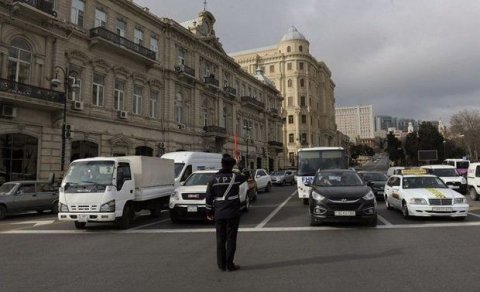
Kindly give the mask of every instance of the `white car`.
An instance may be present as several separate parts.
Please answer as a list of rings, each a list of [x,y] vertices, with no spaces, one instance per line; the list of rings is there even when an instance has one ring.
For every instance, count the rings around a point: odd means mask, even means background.
[[[256,182],[257,186],[257,190],[263,190],[267,192],[271,191],[272,182],[272,178],[271,177],[266,170],[262,169],[256,169],[254,173],[254,178]]]
[[[217,170],[204,170],[202,171],[197,171],[191,174],[180,186],[176,187],[174,192],[170,197],[169,205],[170,217],[173,223],[183,219],[190,219],[205,220],[206,218],[205,206],[206,202],[206,191],[209,180],[219,171]],[[250,204],[250,199],[247,195],[247,182],[240,184],[240,200],[244,211],[248,211]]]
[[[468,192],[472,200],[477,201],[479,200],[480,196],[480,163],[472,163],[469,165],[467,177],[468,185]]]
[[[459,174],[454,166],[446,165],[426,165],[421,167],[422,168],[426,169],[429,173],[440,177],[445,184],[452,189],[465,195],[467,188],[467,181],[465,177]]]
[[[449,188],[441,179],[436,176],[427,174],[425,170],[417,174],[404,171],[403,174],[391,176],[385,186],[385,200],[387,209],[400,209],[405,217],[414,216],[430,217],[439,216],[455,217],[459,219],[465,219],[468,213],[469,206],[465,197],[459,193]]]

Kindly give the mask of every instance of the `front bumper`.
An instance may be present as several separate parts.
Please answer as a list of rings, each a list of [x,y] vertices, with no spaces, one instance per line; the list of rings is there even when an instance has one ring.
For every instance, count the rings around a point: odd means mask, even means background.
[[[363,201],[359,203],[353,204],[344,204],[344,205],[336,203],[332,204],[321,202],[314,201],[313,199],[310,199],[310,214],[312,218],[319,222],[330,221],[334,222],[349,221],[367,221],[373,219],[377,217],[376,205],[375,201]],[[352,214],[345,216],[345,214],[340,215],[335,211],[346,211]]]
[[[58,213],[58,219],[62,221],[68,221],[91,222],[112,222],[116,220],[115,212],[96,213],[92,213],[84,212],[86,213],[79,212],[73,213],[67,212],[69,213],[65,213],[61,212],[63,213]]]
[[[468,213],[469,208],[469,204],[457,204],[450,206],[439,206],[423,205],[419,205],[407,204],[408,210],[410,216],[429,217],[466,217]]]
[[[465,194],[467,191],[467,186],[466,184],[456,185],[448,185],[447,183],[447,186],[451,189],[463,194]]]
[[[199,204],[179,204],[169,209],[171,215],[180,219],[202,220],[206,220],[206,210],[205,205]],[[196,209],[196,211],[192,210]]]

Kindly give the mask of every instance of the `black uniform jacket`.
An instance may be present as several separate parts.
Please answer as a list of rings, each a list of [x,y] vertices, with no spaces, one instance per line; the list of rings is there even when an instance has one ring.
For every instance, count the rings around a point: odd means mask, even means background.
[[[225,170],[221,170],[215,174],[208,184],[206,194],[206,207],[207,215],[214,215],[215,219],[227,219],[240,216],[240,209],[241,205],[239,195],[239,186],[247,180],[247,177],[241,174]],[[233,183],[232,181],[232,177],[235,176]]]

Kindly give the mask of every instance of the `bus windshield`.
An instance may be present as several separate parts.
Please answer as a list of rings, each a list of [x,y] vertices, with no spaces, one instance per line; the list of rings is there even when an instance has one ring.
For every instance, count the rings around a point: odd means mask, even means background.
[[[299,151],[298,156],[298,176],[314,176],[318,169],[345,169],[348,167],[347,162],[345,155],[345,151],[340,149],[334,150],[315,150]]]

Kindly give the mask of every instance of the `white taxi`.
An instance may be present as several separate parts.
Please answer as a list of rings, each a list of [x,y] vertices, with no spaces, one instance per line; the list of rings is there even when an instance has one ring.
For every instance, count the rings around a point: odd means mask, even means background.
[[[459,219],[465,219],[468,213],[469,206],[465,197],[459,193],[449,188],[441,179],[434,175],[429,175],[425,169],[404,169],[401,174],[391,176],[385,186],[385,202],[388,209],[400,209],[405,217],[414,216],[429,217],[438,216],[455,217]]]

